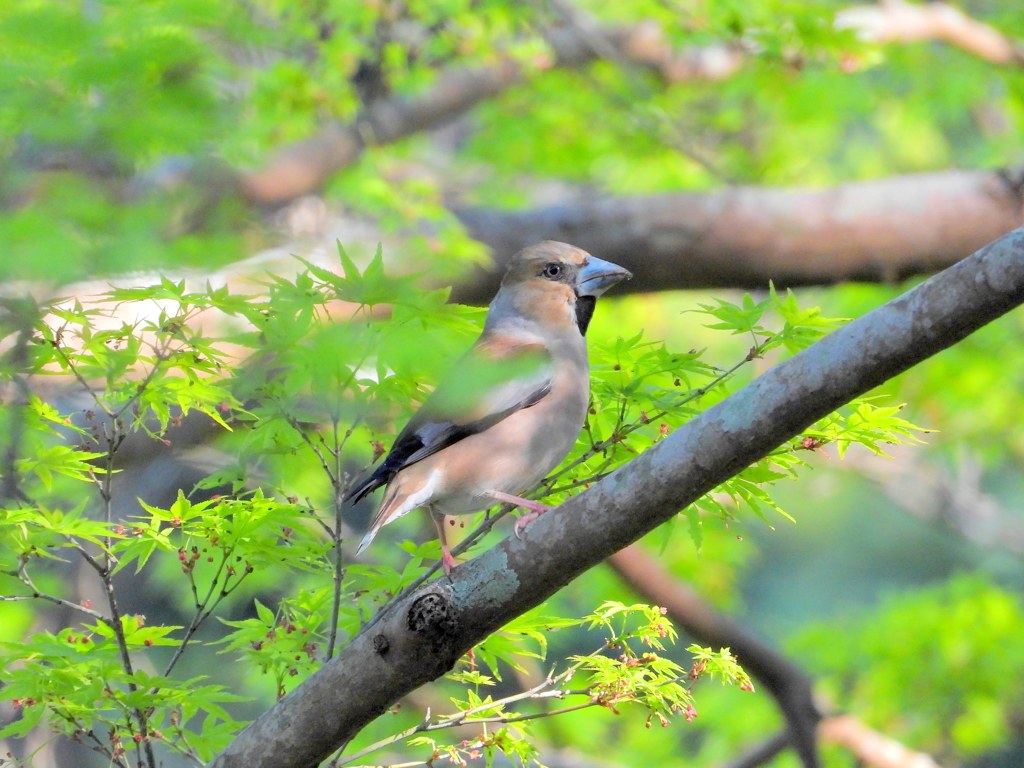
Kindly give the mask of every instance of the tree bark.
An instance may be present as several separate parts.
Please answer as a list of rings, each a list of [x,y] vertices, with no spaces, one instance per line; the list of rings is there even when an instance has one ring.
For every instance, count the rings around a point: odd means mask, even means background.
[[[513,213],[467,208],[455,211],[474,238],[490,245],[497,269],[479,271],[454,289],[453,298],[463,303],[485,304],[496,290],[504,264],[521,248],[543,239],[566,241],[631,270],[636,277],[619,289],[634,292],[700,288],[765,288],[770,280],[778,287],[831,284],[847,280],[886,282],[943,269],[1023,223],[1021,171],[969,171],[955,170],[844,184],[821,190],[750,187],[729,188],[710,192],[607,199]]]
[[[465,652],[510,620],[542,602],[574,578],[653,529],[739,471],[845,403],[942,350],[1024,302],[1024,229],[1019,229],[907,293],[846,326],[759,377],[746,388],[704,412],[595,485],[540,517],[519,538],[511,537],[454,570],[449,579],[440,579],[385,608],[381,619],[346,645],[339,654],[244,730],[210,765],[220,768],[311,768],[352,738],[400,697],[447,672]]]

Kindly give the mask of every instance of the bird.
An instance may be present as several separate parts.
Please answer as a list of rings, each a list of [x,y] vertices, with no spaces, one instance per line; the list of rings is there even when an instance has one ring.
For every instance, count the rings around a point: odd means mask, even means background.
[[[444,527],[445,516],[470,514],[506,502],[529,511],[514,524],[516,536],[548,506],[520,497],[566,458],[582,429],[589,406],[589,369],[586,334],[598,297],[615,284],[632,277],[630,271],[564,242],[544,241],[526,247],[512,257],[488,311],[481,336],[428,397],[398,435],[382,463],[346,494],[345,503],[355,503],[382,486],[388,487],[356,554],[365,551],[381,527],[420,507],[427,511],[438,529],[444,573],[449,574],[457,563],[449,550]]]

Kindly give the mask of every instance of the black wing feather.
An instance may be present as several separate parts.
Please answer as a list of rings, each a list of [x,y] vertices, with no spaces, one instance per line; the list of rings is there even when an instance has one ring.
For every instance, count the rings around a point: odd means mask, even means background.
[[[518,411],[535,405],[551,391],[551,384],[549,380],[524,399],[504,410],[471,422],[463,423],[418,418],[423,412],[413,417],[396,439],[384,462],[375,469],[373,473],[353,488],[344,498],[344,502],[357,502],[377,489],[389,483],[399,471],[470,436],[484,431]]]

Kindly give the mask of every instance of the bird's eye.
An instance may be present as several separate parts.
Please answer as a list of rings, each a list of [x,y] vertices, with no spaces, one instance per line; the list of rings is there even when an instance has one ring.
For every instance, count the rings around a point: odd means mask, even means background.
[[[556,263],[548,263],[541,274],[545,277],[553,279],[558,277],[562,271],[562,266]]]

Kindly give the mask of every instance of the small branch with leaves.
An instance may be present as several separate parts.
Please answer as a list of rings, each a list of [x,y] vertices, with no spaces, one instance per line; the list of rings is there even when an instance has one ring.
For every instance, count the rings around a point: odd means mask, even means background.
[[[371,753],[405,740],[409,747],[430,746],[431,754],[425,759],[407,765],[431,764],[440,757],[460,766],[486,753],[489,761],[498,750],[514,762],[536,760],[538,752],[521,731],[505,728],[491,729],[487,726],[508,726],[595,707],[605,707],[618,715],[618,707],[634,703],[646,709],[648,726],[653,718],[667,726],[670,716],[681,715],[691,722],[697,715],[691,688],[705,673],[736,685],[744,690],[754,690],[749,678],[727,649],[716,652],[697,646],[688,647],[695,660],[689,670],[682,670],[677,664],[658,655],[668,643],[675,643],[676,633],[663,608],[607,602],[590,615],[578,621],[555,621],[547,624],[542,618],[526,624],[519,624],[509,632],[538,640],[542,652],[525,654],[542,658],[546,645],[540,631],[576,625],[601,628],[609,634],[602,646],[586,656],[575,656],[565,670],[555,675],[554,669],[542,681],[524,691],[498,699],[481,695],[481,689],[495,684],[495,678],[478,671],[473,652],[467,656],[463,667],[447,677],[467,686],[465,700],[452,699],[461,709],[450,715],[432,718],[429,709],[422,723],[331,761],[331,768],[348,765]],[[424,735],[457,727],[481,727],[479,735],[448,746]],[[523,714],[510,708],[533,701],[568,700],[583,698],[581,703]],[[589,684],[579,688],[566,687],[576,677],[585,678]],[[489,657],[495,675],[497,660]],[[504,657],[506,662],[516,665],[514,657]]]

